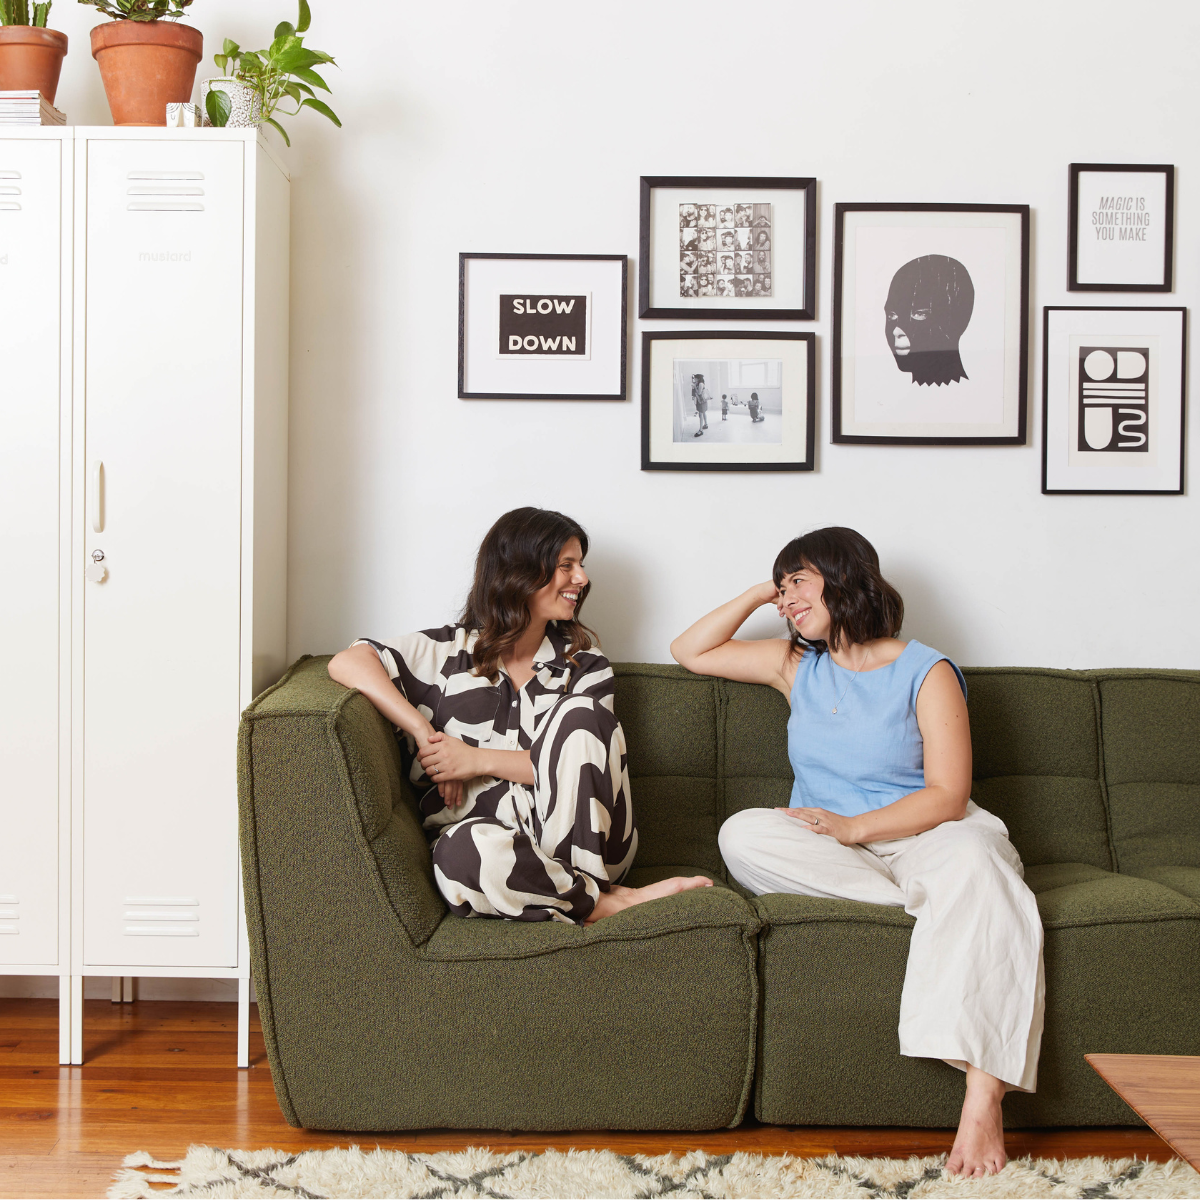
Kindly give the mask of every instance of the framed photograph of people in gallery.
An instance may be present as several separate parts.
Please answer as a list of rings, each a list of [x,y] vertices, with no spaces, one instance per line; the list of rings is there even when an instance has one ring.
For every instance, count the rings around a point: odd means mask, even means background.
[[[835,207],[834,305],[832,380],[832,439],[834,443],[920,445],[1024,445],[1026,440],[1029,238],[1028,205],[839,203]]]
[[[560,399],[625,401],[627,394],[627,316],[628,258],[623,255],[460,253],[459,268],[458,395],[464,399]]]
[[[1069,291],[1171,292],[1173,284],[1174,166],[1168,165],[1071,164],[1069,170]]]
[[[815,335],[808,332],[692,331],[642,332],[642,470],[737,471],[810,471],[814,469],[815,405]]]
[[[669,318],[813,320],[815,313],[815,255],[816,181],[812,178],[642,177],[640,199],[640,248],[639,315],[644,318]]]
[[[1044,311],[1043,350],[1043,494],[1183,494],[1184,481],[1186,358],[1186,308],[1047,307]]]

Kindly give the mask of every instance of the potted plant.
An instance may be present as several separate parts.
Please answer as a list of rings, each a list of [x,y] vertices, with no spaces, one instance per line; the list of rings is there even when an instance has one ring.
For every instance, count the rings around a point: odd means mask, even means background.
[[[330,107],[316,97],[314,87],[330,93],[328,85],[314,68],[336,63],[329,54],[304,47],[303,37],[312,22],[308,0],[299,0],[298,23],[283,22],[275,28],[273,44],[265,50],[243,51],[236,43],[226,38],[222,52],[213,58],[225,76],[206,81],[203,87],[202,103],[212,126],[271,124],[290,147],[290,138],[276,116],[296,116],[305,107],[312,108],[340,127],[340,120]],[[278,107],[289,99],[297,106],[291,110]]]
[[[177,24],[193,0],[79,0],[95,7],[113,20],[91,31],[92,53],[99,67],[115,125],[165,126],[167,104],[190,101],[196,70],[203,56],[203,35],[193,27]]]
[[[0,91],[19,90],[38,90],[51,105],[55,99],[63,59],[68,50],[68,37],[61,32],[45,28],[52,1],[30,4],[28,0],[0,0]]]

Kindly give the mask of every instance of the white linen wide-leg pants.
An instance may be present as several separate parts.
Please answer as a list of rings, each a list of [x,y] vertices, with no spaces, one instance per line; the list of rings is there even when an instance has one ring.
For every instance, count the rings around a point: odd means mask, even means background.
[[[719,833],[720,850],[732,876],[755,895],[778,892],[902,907],[915,919],[902,995],[898,1035],[902,1056],[942,1059],[964,1071],[971,1064],[1022,1091],[1034,1091],[1044,1015],[1043,931],[1034,896],[1023,881],[1023,866],[1001,820],[969,801],[967,816],[906,838],[848,846],[814,832],[798,819],[773,809],[748,809],[726,820]]]

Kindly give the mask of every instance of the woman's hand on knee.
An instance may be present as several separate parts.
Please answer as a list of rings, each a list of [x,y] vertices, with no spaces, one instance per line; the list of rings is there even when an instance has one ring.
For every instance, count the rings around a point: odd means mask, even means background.
[[[464,785],[462,781],[456,780],[451,780],[437,785],[439,795],[447,808],[453,809],[459,807],[463,800]]]
[[[431,780],[439,784],[466,780],[481,774],[476,762],[479,751],[456,738],[441,732],[433,732],[418,749],[418,755],[422,768]]]
[[[855,820],[820,808],[798,807],[784,807],[777,810],[801,822],[813,832],[819,835],[832,837],[842,845],[855,845],[861,840]]]

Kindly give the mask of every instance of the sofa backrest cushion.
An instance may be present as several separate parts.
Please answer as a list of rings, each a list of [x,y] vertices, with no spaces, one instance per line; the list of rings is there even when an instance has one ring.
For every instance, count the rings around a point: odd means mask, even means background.
[[[722,868],[716,839],[721,817],[718,805],[719,748],[718,743],[719,686],[716,680],[691,674],[677,666],[649,664],[613,664],[617,680],[615,709],[626,736],[631,789],[639,840],[637,866],[692,866],[715,872]]]
[[[1013,843],[1027,866],[1066,862],[1084,863],[1106,870],[1113,869],[1102,780],[1097,691],[1094,682],[1082,673],[1032,668],[966,668],[974,762],[973,800],[1005,821]]]
[[[1115,856],[1120,870],[1135,873],[1144,868],[1163,866],[1200,867],[1200,672],[1124,671],[1094,673],[1099,687],[1105,763]]]

